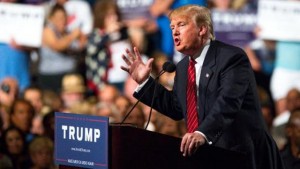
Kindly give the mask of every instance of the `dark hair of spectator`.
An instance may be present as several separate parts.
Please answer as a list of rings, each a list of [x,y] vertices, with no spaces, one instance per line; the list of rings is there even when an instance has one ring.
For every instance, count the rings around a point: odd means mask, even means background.
[[[42,123],[43,123],[44,131],[44,135],[48,137],[53,141],[54,141],[54,131],[53,124],[54,126],[53,122],[55,121],[55,113],[56,112],[52,111],[48,113],[44,116]]]
[[[10,117],[13,113],[14,115],[15,109],[17,104],[22,103],[23,103],[29,106],[29,110],[32,116],[34,116],[35,112],[34,108],[30,102],[24,99],[16,99],[13,104],[10,112]]]
[[[115,1],[107,0],[99,0],[101,1],[97,1],[94,7],[94,12],[93,10],[94,18],[94,28],[98,28],[103,29],[104,27],[104,19],[110,10],[114,10],[116,13],[118,17],[118,20],[121,20],[121,16],[120,11]]]
[[[59,4],[55,4],[50,10],[48,18],[49,17],[50,18],[51,17],[58,11],[63,11],[66,16],[67,16],[66,10],[65,10],[64,6],[63,6]]]
[[[27,150],[26,144],[25,135],[22,130],[14,126],[12,126],[3,131],[2,135],[1,136],[1,147],[0,152],[6,153],[6,154],[10,155],[10,151],[9,153],[7,149],[8,146],[6,142],[6,138],[9,132],[13,131],[17,131],[20,134],[22,141],[24,144],[23,152],[21,153],[25,153]]]

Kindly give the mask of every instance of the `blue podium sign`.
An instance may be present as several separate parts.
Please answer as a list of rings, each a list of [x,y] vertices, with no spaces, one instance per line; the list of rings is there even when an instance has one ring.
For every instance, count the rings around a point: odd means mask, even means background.
[[[86,115],[55,112],[55,160],[56,164],[61,165],[98,169],[108,169],[108,117]]]

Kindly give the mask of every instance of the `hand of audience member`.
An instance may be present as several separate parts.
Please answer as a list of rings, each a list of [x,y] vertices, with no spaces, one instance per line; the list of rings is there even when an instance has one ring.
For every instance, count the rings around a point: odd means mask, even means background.
[[[10,42],[10,46],[15,49],[22,50],[22,46],[17,43],[14,38],[11,38]]]

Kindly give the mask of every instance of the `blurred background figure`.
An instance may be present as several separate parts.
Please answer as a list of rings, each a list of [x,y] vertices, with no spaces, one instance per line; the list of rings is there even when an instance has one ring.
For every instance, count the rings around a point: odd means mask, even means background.
[[[50,112],[44,116],[43,121],[43,125],[44,131],[43,136],[50,138],[54,143],[54,139],[55,125],[55,113],[56,112],[52,111]]]
[[[268,128],[268,131],[271,131],[273,126],[273,120],[275,115],[274,114],[272,110],[271,103],[272,105],[272,100],[269,96],[266,90],[263,88],[259,86],[257,88],[258,92],[259,100],[260,98],[261,107],[261,111],[264,119]]]
[[[286,134],[285,129],[287,124],[292,112],[295,110],[300,109],[300,92],[299,90],[294,88],[289,91],[285,99],[286,99],[287,103],[287,109],[285,112],[281,113],[281,115],[276,117],[273,121],[271,132],[271,133],[279,148],[283,148],[283,147],[287,142]]]
[[[70,112],[70,109],[72,109],[72,105],[73,106],[85,100],[85,96],[86,88],[83,77],[79,74],[75,73],[71,74],[67,74],[63,76],[61,87],[61,96],[64,107],[62,111],[66,112]]]
[[[30,52],[34,50],[33,48],[27,46],[23,46],[19,44],[17,44],[14,38],[13,36],[9,44],[0,42],[0,80],[1,82],[4,78],[9,76],[15,78],[19,84],[19,88],[21,92],[27,87],[31,84],[31,79],[29,65],[30,67]],[[16,0],[1,0],[0,2],[13,3],[17,3],[20,1]]]
[[[126,72],[120,70],[120,66],[124,63],[120,56],[122,55],[121,51],[127,49],[125,48],[131,49],[131,46],[129,42],[129,38],[127,33],[127,29],[121,21],[121,17],[118,6],[114,1],[106,0],[100,0],[102,1],[97,1],[94,7],[94,28],[92,34],[90,35],[87,47],[86,64],[86,75],[89,89],[95,93],[96,93],[107,83],[111,84],[117,87],[121,92],[123,91],[124,83],[128,76]]]
[[[63,110],[63,102],[60,93],[57,93],[51,90],[44,90],[43,93],[43,98],[42,98],[44,106],[43,107],[42,112],[43,114],[47,114],[48,112],[55,111],[59,111]]]
[[[159,116],[156,125],[156,132],[157,132],[168,135],[176,137],[182,137],[185,132],[185,124],[180,121],[175,121],[165,116],[161,116],[160,114],[156,115]]]
[[[56,167],[54,163],[54,155],[53,157],[54,149],[54,145],[52,141],[52,140],[47,137],[40,136],[40,137],[35,138],[29,145],[29,153],[31,161],[32,162],[31,169],[55,169]]]
[[[99,91],[98,96],[98,100],[99,102],[103,102],[107,103],[114,104],[116,99],[120,96],[120,92],[117,87],[113,85],[108,84],[106,85]]]
[[[27,88],[26,88],[23,93],[23,98],[31,103],[35,110],[36,115],[42,114],[43,102],[42,98],[43,94],[41,89],[39,87],[31,86]]]
[[[288,140],[287,144],[284,149],[281,153],[282,158],[285,165],[286,169],[296,169],[300,168],[300,109],[298,109],[291,112],[291,115],[287,124],[286,129],[286,134],[288,138]]]
[[[156,18],[152,16],[150,12],[150,8],[152,5],[154,1],[152,0],[141,1],[123,0],[116,0],[116,2],[120,10],[120,13],[122,17],[122,21],[128,28],[131,33],[131,31],[135,31],[137,30],[142,31],[148,43],[147,42],[144,46],[144,52],[147,56],[151,55],[152,52],[158,50],[159,48],[160,37],[155,19]],[[130,35],[133,39],[137,35],[130,33]]]
[[[128,109],[129,111],[130,109],[131,104],[132,106],[131,101],[127,96],[123,95],[119,95],[115,100],[114,105],[115,103],[116,107],[121,115],[122,116],[123,116],[127,113]]]
[[[271,79],[271,89],[272,95],[276,104],[276,115],[279,116],[285,111],[287,110],[287,101],[285,97],[289,91],[294,88],[300,90],[300,42],[298,41],[291,42],[287,41],[277,41],[276,46],[276,53],[274,69]]]
[[[47,22],[43,32],[42,45],[40,49],[40,62],[38,70],[39,71],[38,82],[39,86],[44,90],[47,89],[52,90],[56,92],[60,91],[61,82],[62,78],[65,74],[77,71],[77,63],[78,59],[74,53],[82,51],[86,43],[80,39],[82,34],[79,28],[74,30],[70,33],[67,32],[67,26],[66,28],[67,20],[67,15],[65,10],[63,6],[57,4],[51,8]]]
[[[0,166],[5,169],[13,169],[13,165],[11,160],[10,160],[8,156],[0,152]]]
[[[2,126],[1,125],[0,134],[1,132],[1,131],[9,127],[10,123],[10,115],[9,115],[14,101],[15,101],[18,96],[19,92],[19,87],[17,82],[16,79],[9,77],[7,77],[0,81],[0,114]]]
[[[86,0],[67,0],[64,4],[64,6],[67,12],[68,18],[67,27],[69,32],[70,32],[75,29],[80,28],[80,29],[84,36],[84,38],[88,38],[86,37],[92,32],[93,20],[93,15],[90,7]]]
[[[16,127],[17,128],[21,130],[24,134],[27,142],[30,142],[34,137],[33,133],[31,133],[31,129],[34,116],[35,113],[34,110],[33,106],[26,100],[22,99],[18,99],[13,103],[12,108],[10,114],[10,126]]]
[[[121,121],[121,117],[119,112],[115,105],[110,103],[104,102],[99,102],[96,106],[96,110],[94,115],[99,116],[109,117],[109,123],[116,123]]]
[[[42,135],[43,133],[43,128],[42,123],[43,115],[42,110],[43,106],[42,97],[42,93],[41,89],[37,87],[32,86],[27,88],[26,88],[23,94],[23,98],[31,103],[31,104],[34,108],[35,112],[32,124],[32,127],[31,132],[34,134]]]
[[[124,123],[132,125],[138,128],[139,128],[143,129],[145,126],[146,118],[144,113],[143,110],[142,104],[138,104],[132,111],[129,116],[128,116],[124,122]],[[129,108],[126,112],[126,113],[121,115],[123,120],[125,116],[129,111],[133,105],[132,103],[129,107]]]
[[[27,146],[27,142],[26,142],[24,133],[19,128],[13,127],[9,127],[8,129],[4,130],[3,134],[1,137],[1,143],[2,141],[1,152],[2,152],[9,157],[12,162],[13,166],[14,169],[24,169],[29,168],[30,163],[30,159],[28,155]]]

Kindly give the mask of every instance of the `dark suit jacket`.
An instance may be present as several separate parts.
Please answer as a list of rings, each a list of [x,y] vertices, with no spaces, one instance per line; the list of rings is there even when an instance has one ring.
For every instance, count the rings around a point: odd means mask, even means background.
[[[198,92],[198,107],[199,125],[198,130],[205,134],[208,140],[212,142],[212,145],[230,150],[241,152],[247,156],[247,161],[244,168],[253,168],[265,169],[282,168],[282,162],[277,147],[267,131],[260,109],[260,104],[257,94],[255,78],[248,58],[242,49],[225,44],[219,41],[212,41],[202,67]],[[186,101],[187,73],[189,58],[185,57],[177,64],[176,73],[173,90],[171,91],[166,90],[162,85],[157,84],[156,95],[154,102],[153,108],[175,120],[186,118]],[[154,92],[153,78],[151,78],[141,90],[133,95],[138,98],[147,90],[141,101],[149,106]]]

